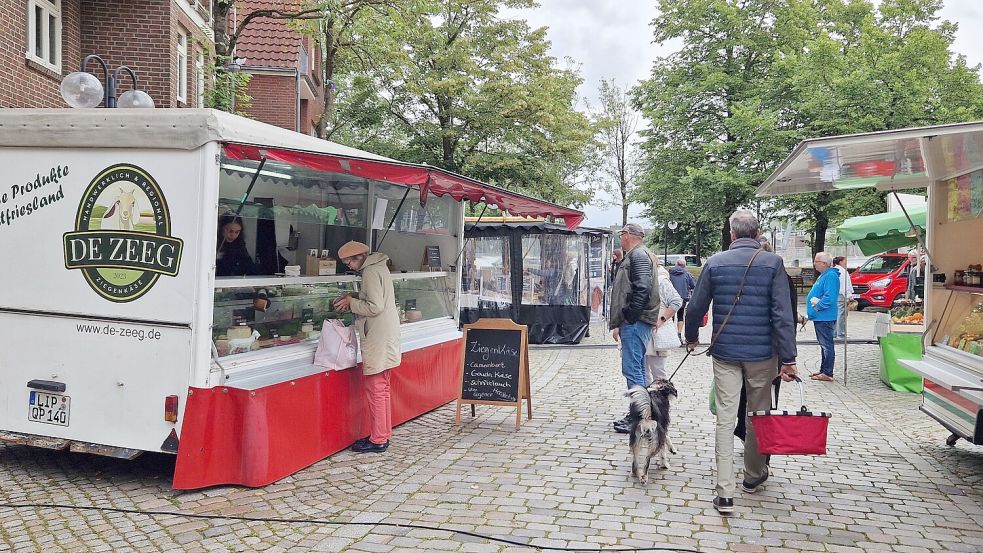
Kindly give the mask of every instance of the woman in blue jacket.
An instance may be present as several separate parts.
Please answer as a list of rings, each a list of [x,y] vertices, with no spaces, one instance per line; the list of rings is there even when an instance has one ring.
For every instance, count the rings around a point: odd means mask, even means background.
[[[811,375],[812,380],[833,381],[833,368],[835,357],[833,341],[838,314],[838,300],[840,280],[838,270],[829,270],[832,266],[832,257],[826,252],[818,252],[814,259],[814,267],[820,275],[808,294],[806,302],[807,314],[809,319],[813,321],[818,342],[821,348],[821,360],[820,371]]]

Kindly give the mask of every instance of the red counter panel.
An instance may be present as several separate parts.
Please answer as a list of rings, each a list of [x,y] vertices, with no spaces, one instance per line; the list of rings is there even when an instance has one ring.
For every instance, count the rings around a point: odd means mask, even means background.
[[[368,434],[368,416],[362,389],[361,367],[344,371],[328,371],[254,390],[223,387],[190,389],[183,421],[173,484],[174,489],[192,489],[227,484],[257,487],[272,483],[348,447],[356,440]],[[396,426],[457,398],[462,341],[456,340],[404,353],[401,365],[392,371],[392,421]]]

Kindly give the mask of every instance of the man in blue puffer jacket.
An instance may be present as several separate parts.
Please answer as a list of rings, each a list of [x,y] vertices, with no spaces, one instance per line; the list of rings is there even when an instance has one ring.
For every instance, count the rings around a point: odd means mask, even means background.
[[[806,305],[808,318],[813,321],[817,338],[821,349],[821,360],[820,371],[811,375],[812,380],[833,381],[833,366],[835,358],[834,342],[834,336],[838,313],[838,303],[840,280],[838,270],[829,270],[832,266],[832,257],[826,252],[818,252],[814,259],[814,266],[819,276],[807,296]]]
[[[740,210],[730,217],[732,243],[727,251],[713,255],[705,264],[685,314],[685,330],[688,350],[692,352],[698,345],[700,322],[713,302],[713,339],[709,353],[712,357],[717,413],[715,441],[717,473],[716,496],[713,500],[713,507],[722,514],[733,513],[736,484],[733,465],[735,428],[742,385],[747,389],[747,412],[769,409],[771,404],[771,382],[780,371],[783,380],[790,381],[796,373],[796,345],[788,278],[782,259],[775,254],[761,250],[759,222],[751,212]],[[758,453],[756,438],[752,426],[748,423],[744,454],[745,471],[742,489],[750,494],[760,488],[769,475],[765,456]]]

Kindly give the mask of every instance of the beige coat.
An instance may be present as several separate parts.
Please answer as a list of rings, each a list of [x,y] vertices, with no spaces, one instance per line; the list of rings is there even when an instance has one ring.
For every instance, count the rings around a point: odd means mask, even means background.
[[[362,279],[360,291],[351,301],[350,308],[357,317],[355,326],[359,336],[364,375],[378,374],[401,364],[400,327],[399,317],[395,302],[395,294],[392,279],[387,266],[388,256],[377,252],[367,255],[360,271]]]

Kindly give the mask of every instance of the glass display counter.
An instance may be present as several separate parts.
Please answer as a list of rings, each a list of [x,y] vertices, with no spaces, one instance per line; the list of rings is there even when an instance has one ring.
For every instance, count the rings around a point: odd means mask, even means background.
[[[977,361],[983,361],[983,289],[959,286],[947,286],[950,293],[939,322],[938,330],[933,335],[933,345],[940,347],[944,351],[955,354],[968,354],[974,356]]]
[[[324,320],[339,319],[349,326],[355,321],[352,313],[335,311],[333,301],[345,293],[358,294],[359,277],[346,275],[330,277],[232,277],[216,279],[212,335],[219,357],[303,343],[316,344]],[[397,306],[401,322],[408,325],[442,319],[452,319],[454,302],[453,291],[444,272],[392,273]]]

